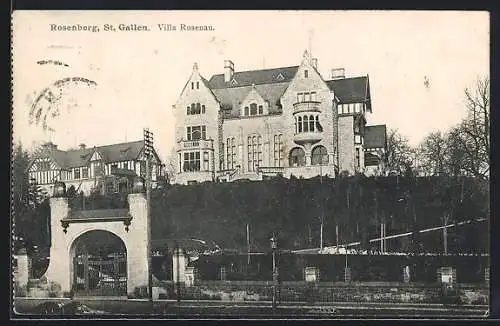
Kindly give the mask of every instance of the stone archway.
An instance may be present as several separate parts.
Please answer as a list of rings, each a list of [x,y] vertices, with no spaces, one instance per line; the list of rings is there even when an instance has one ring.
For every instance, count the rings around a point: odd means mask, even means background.
[[[102,230],[92,230],[84,233],[77,237],[73,242],[70,248],[70,258],[71,288],[75,296],[103,296],[107,295],[116,296],[123,296],[127,295],[127,249],[125,244],[120,237],[111,232]]]
[[[64,195],[50,198],[51,214],[51,237],[50,260],[49,266],[45,275],[48,282],[55,283],[60,288],[58,296],[70,296],[74,279],[73,267],[75,254],[79,238],[92,231],[101,231],[110,233],[120,239],[126,249],[126,294],[130,296],[139,289],[147,291],[149,270],[147,249],[149,241],[147,230],[147,207],[145,194],[141,192],[127,195],[128,209],[109,209],[74,211],[70,209],[68,200]]]

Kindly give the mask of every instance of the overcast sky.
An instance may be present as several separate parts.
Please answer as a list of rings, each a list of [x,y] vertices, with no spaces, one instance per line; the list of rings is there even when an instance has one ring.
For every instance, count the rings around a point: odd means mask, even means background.
[[[310,46],[323,77],[328,80],[331,68],[344,67],[347,77],[368,74],[370,78],[373,112],[368,118],[368,124],[385,124],[390,128],[397,128],[415,145],[430,131],[447,129],[464,117],[464,88],[473,86],[478,77],[489,75],[489,15],[485,12],[321,11],[258,11],[238,12],[228,11],[124,12],[91,11],[71,12],[15,12],[13,21],[14,141],[20,141],[27,147],[49,139],[64,149],[84,143],[90,146],[142,139],[142,127],[148,127],[155,133],[155,145],[162,158],[168,156],[174,143],[173,135],[174,119],[172,107],[190,75],[196,61],[202,75],[208,79],[214,74],[222,73],[224,59],[233,60],[236,71],[299,65],[304,51]],[[97,87],[79,83],[64,89],[62,98],[56,103],[62,114],[53,118],[48,114],[47,122],[56,132],[44,132],[40,126],[29,123],[29,111],[38,93],[55,81],[67,77],[82,77],[97,82]],[[212,25],[216,31],[183,32],[179,31],[163,32],[156,26],[162,24]],[[50,24],[100,25],[100,32],[50,32]],[[104,32],[102,27],[106,24],[139,24],[150,26],[150,32]],[[41,60],[57,60],[69,66],[36,63]]]

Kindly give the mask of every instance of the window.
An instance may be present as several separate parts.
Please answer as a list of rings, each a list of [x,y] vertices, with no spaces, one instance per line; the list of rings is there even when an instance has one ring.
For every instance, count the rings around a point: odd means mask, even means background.
[[[236,166],[236,149],[235,138],[228,138],[226,142],[227,165],[227,169],[234,169]]]
[[[342,106],[344,106],[342,104],[338,104],[337,108],[338,114],[342,114],[342,108],[343,110]]]
[[[200,152],[188,152],[184,154],[183,172],[189,172],[200,171]]]
[[[304,77],[307,78],[308,78],[308,70],[305,70],[304,73]]]
[[[311,101],[317,101],[317,93],[315,92],[311,92]]]
[[[258,114],[261,115],[263,114],[263,107],[264,106],[260,105],[258,107]]]
[[[194,88],[194,82],[191,82],[191,86],[193,90]]]
[[[360,165],[360,148],[356,148],[356,167],[358,168],[362,167]]]
[[[296,118],[295,127],[296,133],[307,132],[323,132],[323,129],[319,121],[319,116],[317,115],[312,115],[308,116],[306,115],[304,116],[300,116]]]
[[[277,167],[281,167],[283,164],[282,160],[283,158],[282,149],[283,151],[283,144],[282,135],[280,134],[274,136],[274,166]]]
[[[361,142],[361,136],[359,135],[355,135],[355,143],[357,144],[361,144],[362,140]]]
[[[324,146],[319,145],[313,148],[312,153],[311,161],[312,165],[322,165],[327,164],[329,160],[327,150]]]
[[[207,151],[203,152],[203,165],[204,171],[209,171],[209,152],[205,152]]]
[[[317,101],[317,93],[315,92],[299,92],[301,93],[297,93],[297,102],[299,103],[304,102]]]
[[[80,179],[80,169],[78,168],[76,168],[72,171],[75,171],[73,172],[74,174],[74,179]]]
[[[199,89],[199,83],[197,80],[196,85],[196,89]]]
[[[257,115],[257,104],[253,103],[250,106],[250,115]]]
[[[89,176],[89,172],[88,167],[83,167],[82,170],[82,177],[83,179],[87,179]]]
[[[361,111],[361,103],[356,103],[355,106],[355,111],[356,113],[360,113]]]
[[[102,175],[104,171],[103,170],[103,163],[102,165],[100,161],[94,163],[94,175],[98,177]]]
[[[187,115],[194,115],[203,113],[204,115],[205,111],[205,105],[201,105],[200,103],[192,103],[191,105],[187,107]]]
[[[190,126],[192,127],[187,127],[187,139],[188,141],[195,140],[206,139],[206,126]]]
[[[260,136],[255,135],[253,136],[249,136],[247,140],[248,148],[248,171],[250,172],[255,171],[259,168],[258,167],[262,166],[262,137]]]
[[[291,150],[289,156],[289,164],[291,167],[304,166],[305,164],[305,153],[303,149],[302,148],[296,147]]]
[[[128,169],[128,162],[124,162],[123,165],[123,169]]]

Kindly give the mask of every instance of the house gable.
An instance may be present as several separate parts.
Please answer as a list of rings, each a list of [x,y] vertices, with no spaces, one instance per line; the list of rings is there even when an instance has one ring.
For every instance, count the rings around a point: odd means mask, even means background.
[[[98,161],[102,160],[102,156],[95,148],[95,150],[90,159],[91,163],[93,161]]]
[[[178,110],[182,111],[184,114],[186,110],[185,105],[189,100],[193,100],[195,104],[196,103],[211,97],[213,101],[217,102],[216,98],[209,87],[209,83],[200,73],[198,69],[198,65],[195,63],[193,67],[193,70],[191,75],[184,87],[174,107]]]
[[[49,156],[45,156],[43,157],[39,157],[34,159],[30,164],[28,168],[29,173],[30,172],[45,171],[52,171],[61,169],[59,165],[51,158]]]
[[[292,80],[288,86],[287,90],[283,94],[282,98],[286,97],[292,100],[292,102],[297,102],[297,92],[310,92],[312,91],[317,93],[321,92],[326,93],[330,93],[330,90],[325,82],[315,67],[311,63],[312,59],[309,53],[305,51],[301,65],[298,68],[297,72]]]
[[[255,105],[257,110],[257,115],[267,115],[269,111],[269,103],[259,94],[254,85],[253,84],[251,89],[240,105],[240,112],[241,116],[250,116],[252,105]],[[262,107],[262,113],[259,112],[259,107]]]

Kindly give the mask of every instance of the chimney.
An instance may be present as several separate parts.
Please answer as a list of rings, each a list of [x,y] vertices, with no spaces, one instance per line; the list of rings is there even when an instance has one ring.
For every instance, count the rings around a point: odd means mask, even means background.
[[[318,67],[318,59],[316,58],[312,58],[311,60],[311,64],[317,71]]]
[[[225,60],[224,63],[224,80],[226,83],[231,81],[232,78],[234,73],[234,65],[232,61],[230,60]]]
[[[332,69],[331,79],[344,79],[345,77],[345,68],[334,68],[336,69]]]
[[[79,147],[81,150],[86,149],[86,145],[83,143],[81,143],[80,145],[79,143]]]

